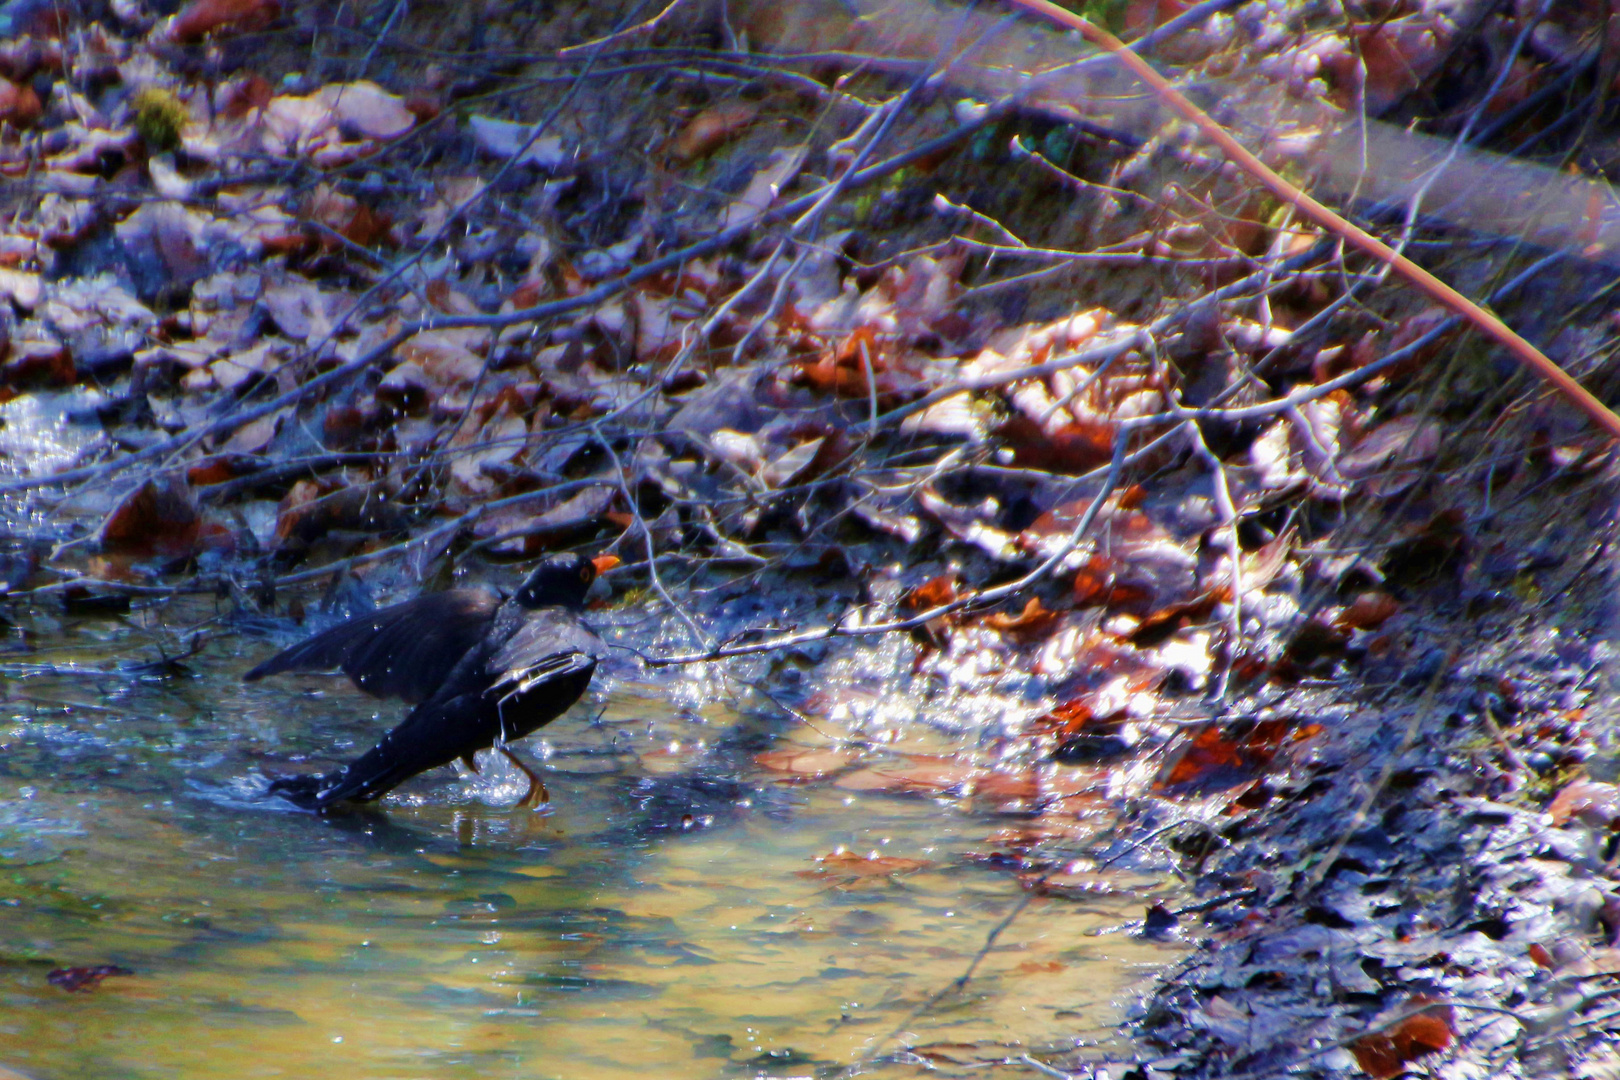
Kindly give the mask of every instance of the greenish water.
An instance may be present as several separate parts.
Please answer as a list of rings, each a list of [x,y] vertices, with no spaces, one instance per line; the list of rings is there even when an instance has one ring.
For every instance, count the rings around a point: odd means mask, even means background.
[[[553,804],[542,814],[502,806],[522,788],[514,776],[457,779],[448,769],[416,780],[371,811],[320,819],[257,797],[266,773],[353,756],[400,715],[330,678],[305,676],[243,688],[236,677],[273,645],[221,633],[190,665],[193,676],[161,680],[41,673],[23,663],[104,667],[157,655],[139,617],[107,619],[36,619],[16,634],[0,717],[0,1065],[43,1080],[95,1077],[596,1078],[827,1075],[858,1061],[903,1023],[906,1034],[881,1048],[925,1047],[923,1056],[870,1063],[874,1075],[975,1071],[971,1064],[1105,1040],[1133,986],[1181,950],[1093,930],[1141,915],[1150,883],[1119,878],[1115,896],[1033,900],[984,957],[968,987],[908,1022],[915,1008],[962,974],[1024,893],[1014,878],[979,866],[991,834],[1018,821],[961,801],[889,794],[830,781],[793,785],[753,763],[759,750],[823,743],[823,733],[715,704],[679,710],[644,687],[583,704],[521,749],[544,762]],[[920,862],[911,872],[851,878],[822,872],[816,859],[840,849]],[[102,963],[134,971],[71,994],[46,981],[52,968]]]

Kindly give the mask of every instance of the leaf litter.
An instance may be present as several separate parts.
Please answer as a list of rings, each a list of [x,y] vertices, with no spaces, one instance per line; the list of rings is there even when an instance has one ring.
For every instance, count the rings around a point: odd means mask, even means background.
[[[0,217],[8,541],[25,550],[6,593],[87,610],[166,590],[219,589],[252,616],[286,610],[275,589],[356,571],[395,591],[464,566],[596,541],[633,557],[621,580],[647,584],[616,616],[621,633],[661,620],[647,655],[727,659],[730,671],[769,672],[754,655],[785,649],[810,670],[784,696],[840,742],[762,750],[754,764],[778,781],[986,805],[1016,824],[987,837],[980,861],[1054,897],[1107,888],[1116,867],[1182,874],[1211,943],[1142,1002],[1137,1034],[1176,1075],[1219,1075],[1223,1063],[1395,1075],[1411,1062],[1573,1067],[1607,1030],[1591,1002],[1537,1019],[1553,985],[1614,947],[1613,788],[1578,772],[1592,750],[1597,638],[1559,645],[1508,625],[1529,600],[1580,585],[1581,539],[1544,536],[1544,500],[1605,528],[1607,450],[1548,405],[1455,379],[1447,412],[1433,408],[1420,378],[1439,313],[1397,297],[1335,316],[1367,269],[1351,261],[1276,287],[1282,257],[1313,251],[1312,231],[1266,218],[1183,148],[1181,186],[1156,187],[1124,142],[1096,139],[1091,167],[1056,152],[1086,131],[1036,123],[1050,179],[1019,171],[1018,185],[1087,206],[1084,228],[974,194],[985,170],[1025,168],[974,141],[867,182],[846,171],[871,117],[904,104],[881,74],[767,94],[676,78],[666,117],[531,87],[504,104],[408,49],[328,80],[254,50],[293,13],[275,0],[197,0],[164,19],[123,3],[18,23],[0,50],[0,169],[14,184]],[[1283,34],[1278,15],[1210,21],[1166,53],[1193,73],[1247,48],[1264,79],[1333,105],[1397,103],[1446,64],[1460,26],[1440,7],[1419,5],[1386,20]],[[1036,236],[1073,264],[1105,251],[1243,286],[1219,304],[1148,274],[1079,290],[1012,275]],[[1579,17],[1550,23],[1537,52],[1515,59],[1512,101],[1574,60]],[[925,870],[922,861],[834,852],[805,873],[847,883]],[[1498,404],[1512,461],[1490,455],[1459,416]],[[979,111],[922,105],[898,125],[914,144]],[[976,739],[972,748],[908,745],[914,724]],[[829,228],[784,223],[830,192]],[[608,150],[631,134],[653,156],[632,169]],[[967,224],[944,231],[933,211],[946,188]],[[1551,674],[1506,696],[1492,687],[1525,667]],[[880,649],[847,640],[890,622],[906,624]],[[1161,220],[1145,234],[1119,201],[1143,200]],[[989,605],[975,598],[1038,568],[1025,587]],[[822,638],[772,643],[818,625]]]

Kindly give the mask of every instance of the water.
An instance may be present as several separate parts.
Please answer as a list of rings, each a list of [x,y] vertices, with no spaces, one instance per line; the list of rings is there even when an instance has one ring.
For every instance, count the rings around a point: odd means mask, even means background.
[[[980,1072],[973,1064],[1106,1042],[1134,985],[1181,950],[1095,930],[1140,916],[1157,887],[1151,879],[1110,875],[1111,888],[1088,900],[1028,898],[1014,878],[980,865],[991,835],[1018,820],[960,800],[888,794],[833,780],[793,785],[753,763],[759,749],[825,744],[822,735],[782,719],[715,706],[682,712],[644,688],[583,704],[521,749],[545,760],[549,813],[505,807],[522,787],[512,770],[459,780],[444,769],[415,781],[374,810],[320,819],[258,797],[263,775],[356,754],[400,714],[327,677],[284,678],[244,689],[236,678],[272,646],[222,633],[180,678],[97,677],[63,671],[156,657],[149,617],[75,620],[36,616],[15,634],[0,716],[0,1065],[43,1080],[89,1077],[603,1078],[829,1075],[866,1057],[874,1076]],[[68,993],[46,981],[52,968],[102,964],[132,969],[89,992]],[[971,967],[994,927],[1027,902],[961,991],[912,1014]],[[896,859],[894,873],[853,874],[878,864],[817,862],[838,851]]]

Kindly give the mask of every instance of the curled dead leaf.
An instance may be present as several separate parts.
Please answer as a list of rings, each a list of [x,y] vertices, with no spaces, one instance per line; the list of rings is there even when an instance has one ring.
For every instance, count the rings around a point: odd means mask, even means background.
[[[198,42],[209,36],[227,32],[237,33],[266,27],[281,15],[280,0],[194,0],[186,8],[171,18],[163,33],[169,41],[179,44],[190,44]]]
[[[905,610],[915,613],[926,611],[954,602],[959,596],[957,578],[953,575],[940,575],[928,580],[905,593],[899,603]]]
[[[693,118],[671,142],[670,153],[680,161],[690,161],[713,152],[726,142],[740,134],[758,116],[758,105],[746,102],[728,102],[709,107]]]
[[[195,548],[201,528],[201,520],[188,483],[182,476],[170,474],[144,483],[124,498],[103,523],[98,538],[103,550],[130,555],[176,557],[190,554]]]
[[[1565,786],[1554,798],[1547,811],[1555,825],[1564,825],[1574,817],[1594,828],[1609,829],[1620,817],[1620,785],[1581,778]]]
[[[0,78],[0,123],[6,123],[19,128],[32,126],[42,115],[43,107],[39,98],[30,85],[14,83],[7,79]]]
[[[1372,591],[1360,594],[1334,620],[1335,625],[1342,629],[1367,630],[1375,629],[1399,611],[1399,603],[1387,593]]]
[[[1388,1080],[1403,1073],[1407,1064],[1423,1056],[1443,1050],[1451,1044],[1454,1036],[1454,1018],[1451,1006],[1437,1003],[1414,1014],[1406,1015],[1385,1029],[1367,1033],[1353,1041],[1349,1047],[1363,1071],[1379,1080]],[[1410,1007],[1420,1008],[1434,1000],[1423,996],[1412,999]]]
[[[1021,642],[1038,639],[1050,631],[1060,615],[1045,608],[1038,597],[1031,597],[1021,612],[1014,614],[998,612],[985,617],[985,624]]]

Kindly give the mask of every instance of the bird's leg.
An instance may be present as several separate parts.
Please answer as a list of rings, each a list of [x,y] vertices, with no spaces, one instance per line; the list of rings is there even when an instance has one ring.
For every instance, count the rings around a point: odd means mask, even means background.
[[[503,745],[496,744],[494,748],[526,775],[529,781],[529,786],[518,806],[536,807],[549,801],[549,793],[541,777],[531,769],[520,759]]]

